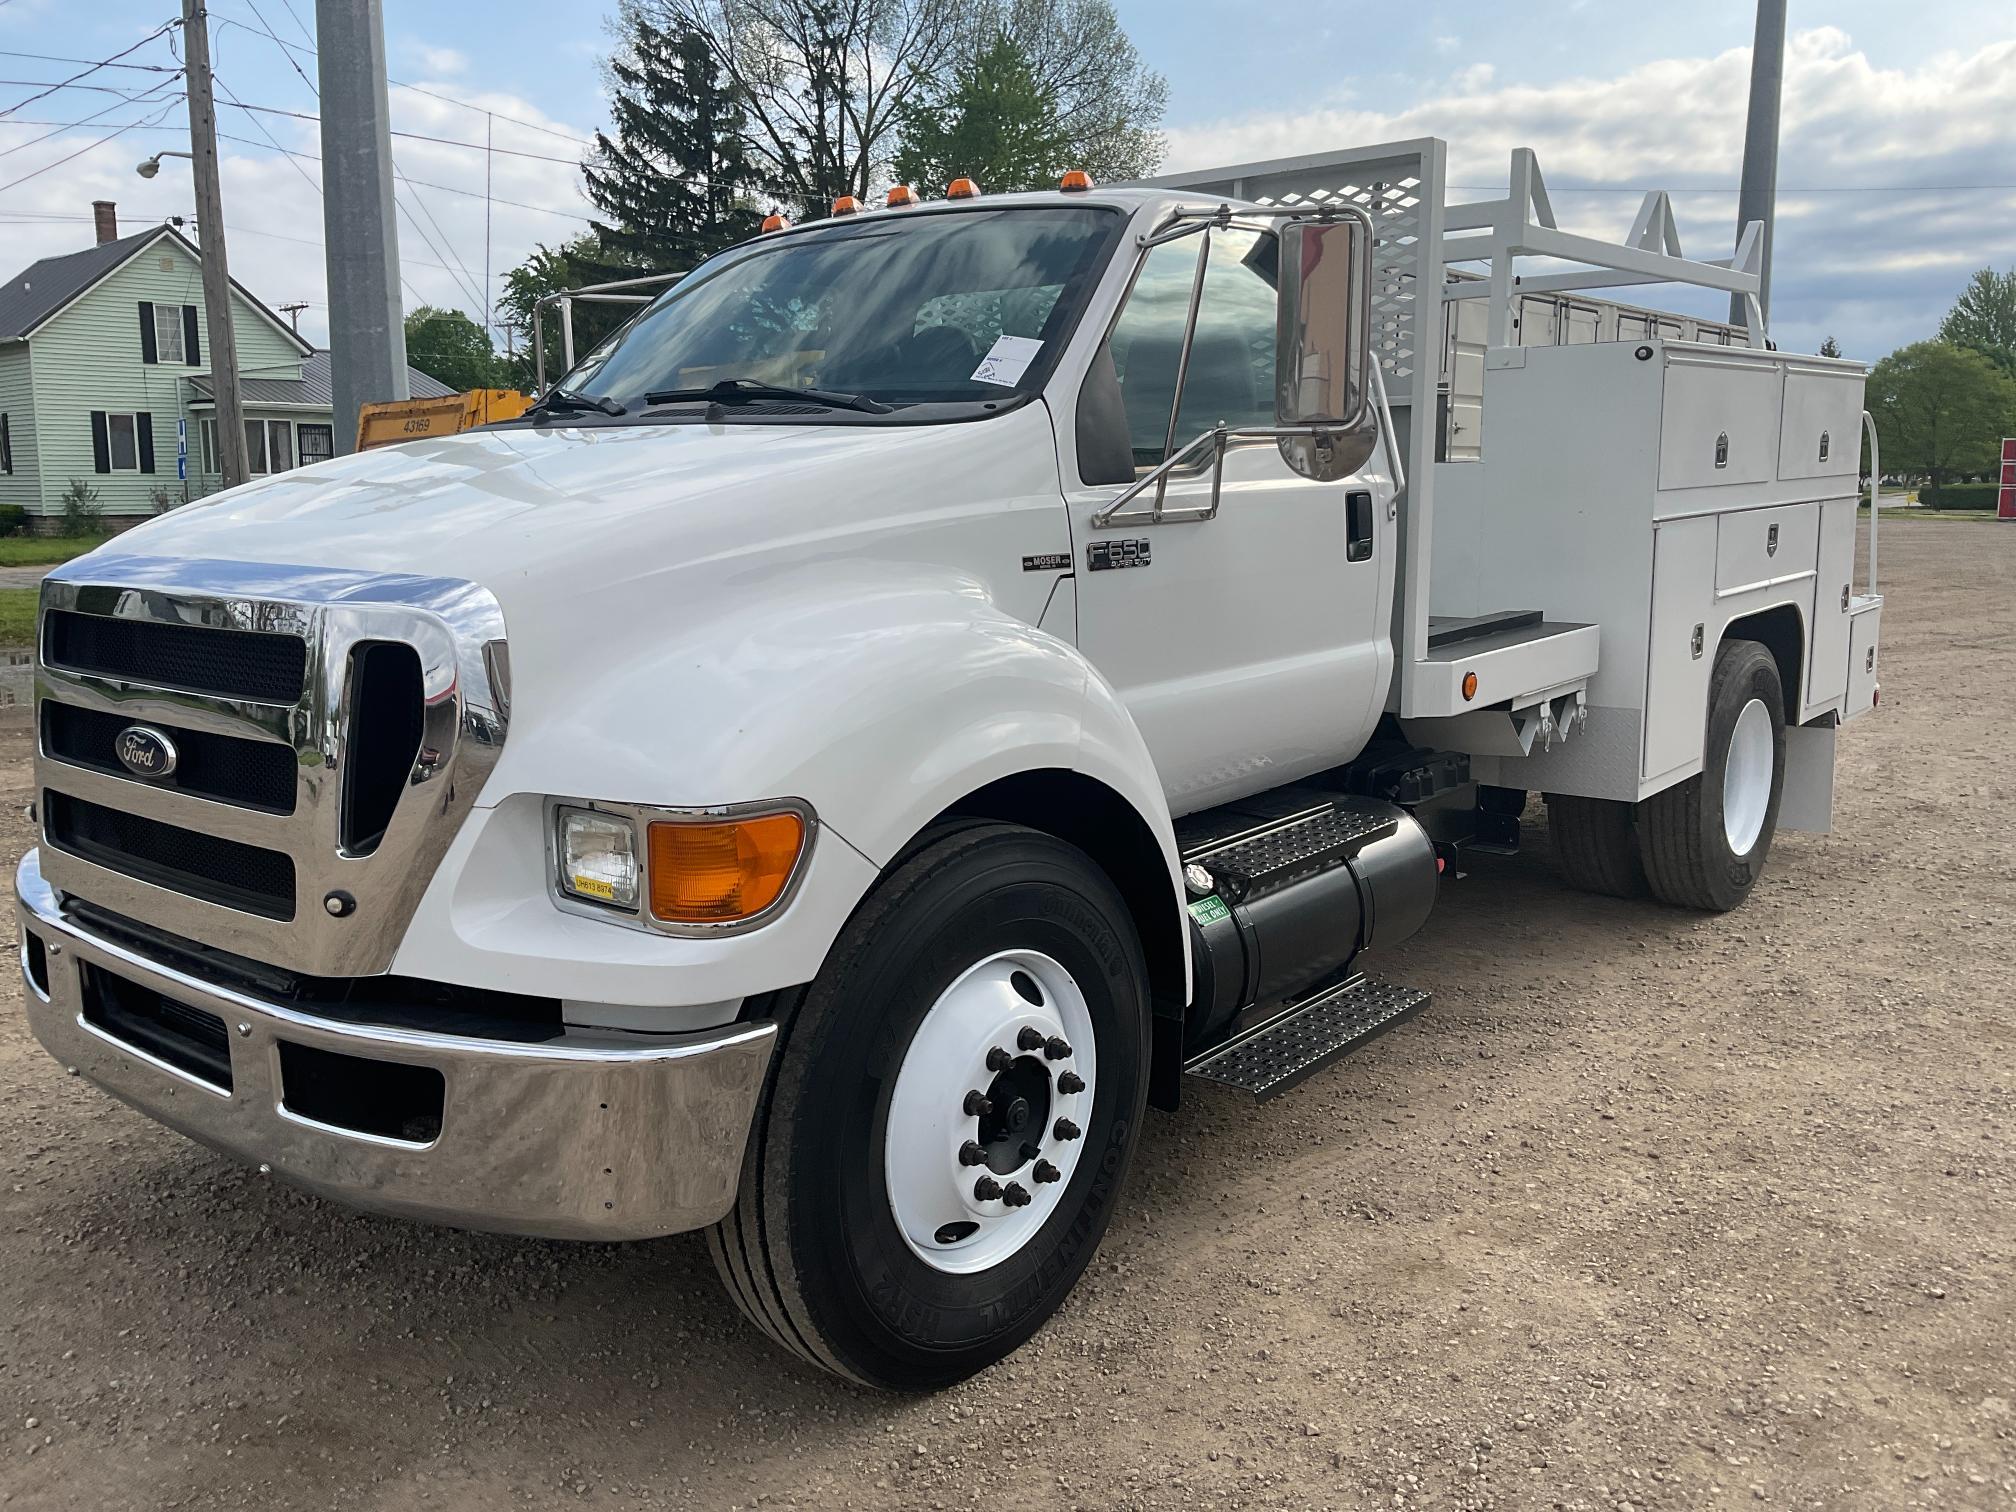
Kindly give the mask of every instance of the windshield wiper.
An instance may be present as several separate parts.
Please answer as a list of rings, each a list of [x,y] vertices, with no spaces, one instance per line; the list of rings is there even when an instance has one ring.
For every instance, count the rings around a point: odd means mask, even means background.
[[[525,411],[528,416],[546,413],[595,411],[614,417],[627,414],[627,407],[609,398],[590,396],[562,388],[556,385]]]
[[[812,388],[792,388],[739,378],[723,379],[709,387],[652,391],[645,395],[645,403],[650,406],[693,401],[728,403],[772,400],[803,401],[823,406],[874,414],[891,413],[893,407],[860,395]]]

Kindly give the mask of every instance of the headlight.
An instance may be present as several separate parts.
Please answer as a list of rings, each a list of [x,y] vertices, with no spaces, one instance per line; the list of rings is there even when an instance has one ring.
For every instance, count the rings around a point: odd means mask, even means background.
[[[551,842],[554,883],[563,901],[581,900],[609,912],[613,921],[679,935],[701,936],[755,925],[784,905],[803,867],[817,824],[810,807],[792,798],[699,810],[682,810],[609,803],[588,807],[580,800],[553,800]]]
[[[558,884],[566,894],[632,913],[638,910],[641,893],[641,872],[634,827],[628,819],[576,808],[563,808],[558,811]]]

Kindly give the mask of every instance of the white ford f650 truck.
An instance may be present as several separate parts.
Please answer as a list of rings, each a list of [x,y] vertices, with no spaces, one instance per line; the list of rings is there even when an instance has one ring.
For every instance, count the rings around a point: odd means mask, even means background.
[[[736,1304],[782,1345],[861,1382],[917,1390],[959,1380],[1028,1338],[1073,1287],[1111,1216],[1149,1104],[1172,1105],[1187,1078],[1270,1096],[1420,1010],[1427,994],[1366,975],[1368,953],[1413,934],[1468,851],[1515,845],[1528,797],[1543,798],[1563,868],[1580,887],[1720,911],[1743,901],[1779,827],[1829,823],[1836,727],[1874,704],[1879,597],[1856,577],[1862,369],[1768,349],[1756,313],[1756,237],[1718,263],[1684,258],[1662,195],[1618,243],[1560,231],[1531,153],[1515,153],[1504,200],[1448,205],[1441,143],[1425,139],[1126,187],[907,204],[770,232],[689,272],[515,421],[278,474],[157,519],[51,574],[40,601],[36,848],[17,874],[29,1019],[56,1059],[152,1117],[309,1191],[389,1214],[524,1234],[613,1241],[702,1228]],[[1585,290],[1670,280],[1750,299],[1742,329],[1592,304]]]

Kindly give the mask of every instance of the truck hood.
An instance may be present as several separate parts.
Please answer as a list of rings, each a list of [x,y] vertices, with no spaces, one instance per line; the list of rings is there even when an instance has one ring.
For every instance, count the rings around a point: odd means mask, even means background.
[[[989,475],[972,470],[975,452],[1022,456],[1027,474],[1036,426],[1051,493],[1057,488],[1054,456],[1041,404],[982,423],[917,427],[663,424],[619,427],[550,427],[479,431],[380,449],[259,480],[174,510],[120,536],[106,554],[241,561],[461,578],[485,585],[509,606],[513,585],[536,578],[556,584],[586,569],[605,586],[713,558],[787,545],[802,532],[842,533],[906,511],[905,486],[943,488],[946,478]],[[1002,479],[1010,493],[1035,491],[1036,478]]]

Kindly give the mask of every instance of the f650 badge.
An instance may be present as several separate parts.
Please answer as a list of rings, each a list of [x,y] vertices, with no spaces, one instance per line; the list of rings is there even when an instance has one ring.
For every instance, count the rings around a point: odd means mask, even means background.
[[[1088,570],[1093,572],[1128,568],[1147,567],[1151,565],[1151,542],[1147,539],[1096,540],[1088,546]]]
[[[175,771],[179,755],[172,740],[163,731],[137,724],[125,728],[115,737],[115,753],[123,766],[134,775],[149,779],[165,778]]]

